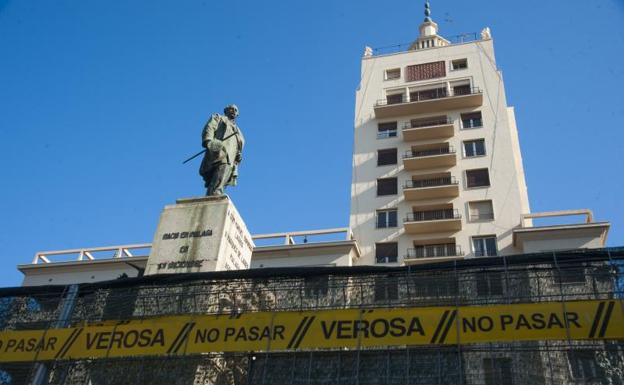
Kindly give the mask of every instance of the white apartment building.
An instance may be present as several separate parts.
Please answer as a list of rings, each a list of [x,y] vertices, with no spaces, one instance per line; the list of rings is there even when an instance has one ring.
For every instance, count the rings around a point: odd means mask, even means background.
[[[522,219],[530,210],[514,111],[507,103],[503,78],[496,64],[493,39],[488,28],[471,38],[464,35],[460,41],[453,43],[438,34],[438,25],[430,19],[429,3],[425,3],[425,21],[420,26],[420,35],[405,51],[387,54],[377,54],[367,47],[361,62],[361,82],[356,92],[350,226],[361,249],[360,264],[405,264],[479,256],[506,255],[527,252],[527,247],[519,242],[515,230],[531,222]],[[599,232],[589,237],[594,241],[572,242],[564,235],[566,247],[603,247],[608,224],[602,223]],[[553,230],[542,227],[540,231],[552,231],[538,235],[548,238],[548,249],[553,247]]]

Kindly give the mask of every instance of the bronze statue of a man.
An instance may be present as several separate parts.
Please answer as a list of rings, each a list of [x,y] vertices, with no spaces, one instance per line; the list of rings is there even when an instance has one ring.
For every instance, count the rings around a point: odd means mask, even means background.
[[[202,146],[206,149],[203,160],[200,167],[199,172],[204,180],[207,191],[205,195],[210,196],[223,195],[225,186],[230,185],[236,185],[238,173],[238,166],[242,159],[242,151],[244,143],[244,138],[235,120],[239,113],[238,107],[233,104],[224,107],[224,116],[217,113],[213,114],[205,126],[202,133]]]

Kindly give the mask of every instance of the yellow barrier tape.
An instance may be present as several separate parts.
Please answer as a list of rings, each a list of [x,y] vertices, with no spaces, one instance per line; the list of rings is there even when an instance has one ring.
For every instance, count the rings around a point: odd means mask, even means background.
[[[582,301],[482,306],[375,309],[353,309],[292,312],[265,312],[224,315],[196,315],[174,316],[89,325],[60,329],[0,332],[0,362],[33,361],[155,355],[179,355],[216,352],[279,351],[324,348],[346,348],[402,345],[461,344],[504,341],[610,339],[624,339],[624,312],[622,303],[616,300]]]

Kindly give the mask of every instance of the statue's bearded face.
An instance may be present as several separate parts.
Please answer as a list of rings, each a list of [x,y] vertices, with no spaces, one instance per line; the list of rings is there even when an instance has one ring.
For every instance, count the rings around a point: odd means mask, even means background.
[[[231,119],[235,119],[238,115],[238,111],[236,109],[232,108],[228,108],[226,111],[226,116]]]

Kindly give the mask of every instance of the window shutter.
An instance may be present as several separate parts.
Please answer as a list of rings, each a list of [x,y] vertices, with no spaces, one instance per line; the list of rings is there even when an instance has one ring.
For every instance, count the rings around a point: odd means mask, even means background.
[[[444,61],[437,61],[439,62],[434,62],[415,65],[409,66],[406,69],[406,79],[408,82],[415,81],[424,80],[442,77],[446,76],[446,70]]]

